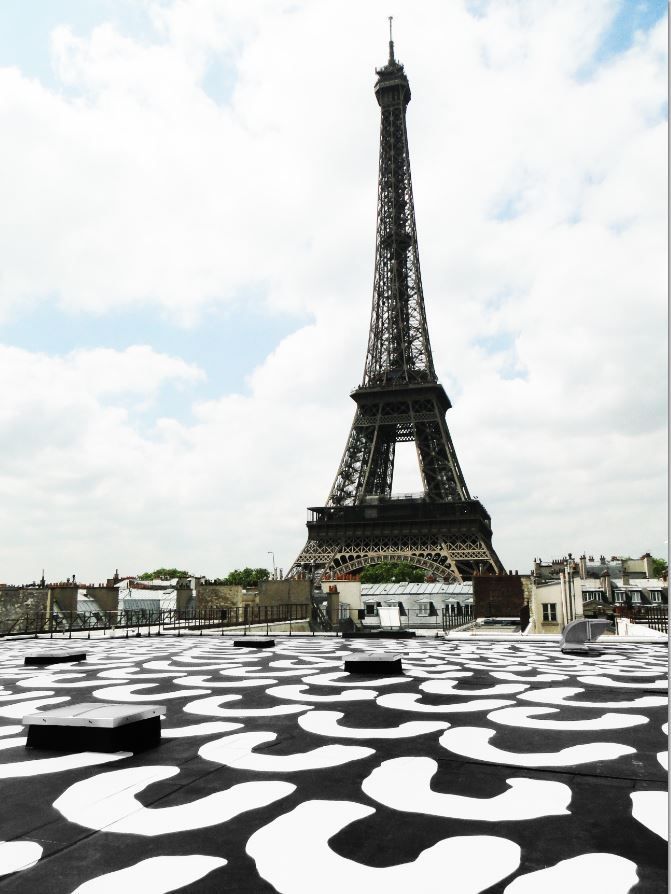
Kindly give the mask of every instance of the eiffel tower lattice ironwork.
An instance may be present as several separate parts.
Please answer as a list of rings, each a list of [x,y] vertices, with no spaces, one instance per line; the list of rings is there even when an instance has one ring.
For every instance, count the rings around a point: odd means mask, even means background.
[[[406,109],[412,93],[403,66],[396,61],[390,32],[388,63],[376,72],[375,92],[381,111],[375,276],[369,338],[362,384],[350,395],[358,405],[343,456],[325,506],[309,508],[308,541],[288,573],[289,578],[309,573],[317,578],[343,573],[357,573],[365,566],[377,563],[407,561],[443,579],[457,581],[470,579],[474,573],[500,573],[503,569],[493,548],[490,516],[479,501],[470,497],[444,417],[451,404],[435,373],[426,320],[418,252],[406,125]],[[395,449],[398,442],[415,442],[424,493],[407,498],[392,497]]]

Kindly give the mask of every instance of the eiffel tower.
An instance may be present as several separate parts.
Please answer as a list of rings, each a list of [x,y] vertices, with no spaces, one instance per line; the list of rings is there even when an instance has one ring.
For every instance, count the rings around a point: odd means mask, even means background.
[[[375,273],[369,337],[362,384],[350,395],[358,406],[340,465],[325,506],[309,508],[308,541],[288,573],[288,577],[312,576],[317,579],[343,573],[357,573],[370,564],[407,561],[446,581],[470,580],[474,573],[500,573],[504,570],[493,548],[490,516],[480,502],[469,494],[444,417],[451,404],[435,373],[428,332],[419,263],[406,124],[406,109],[412,95],[403,66],[396,61],[390,23],[389,58],[385,66],[376,70],[375,92],[381,113]],[[415,442],[424,493],[407,497],[392,496],[395,449],[398,442]]]

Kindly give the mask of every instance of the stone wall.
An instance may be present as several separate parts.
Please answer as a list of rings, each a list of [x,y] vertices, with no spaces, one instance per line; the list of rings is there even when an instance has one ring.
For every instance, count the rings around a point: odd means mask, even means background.
[[[204,585],[198,584],[195,593],[195,607],[197,611],[202,611],[230,607],[237,607],[257,601],[255,597],[245,598],[245,590],[240,585],[218,585],[214,584]]]
[[[0,619],[14,618],[41,613],[46,613],[48,609],[48,589],[39,587],[1,587],[0,592]]]
[[[6,622],[11,619],[34,617],[38,615],[48,616],[53,612],[76,612],[78,586],[72,587],[0,587],[0,630],[5,629]]]
[[[290,579],[283,580],[265,580],[259,582],[259,605],[298,604],[309,604],[311,600],[311,584],[310,580]]]

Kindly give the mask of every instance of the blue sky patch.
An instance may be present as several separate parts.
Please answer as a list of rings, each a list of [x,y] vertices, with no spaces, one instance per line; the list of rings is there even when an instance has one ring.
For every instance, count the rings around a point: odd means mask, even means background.
[[[474,346],[482,348],[487,354],[499,353],[514,350],[516,336],[511,332],[501,332],[486,336],[480,336],[473,340]]]
[[[521,191],[514,194],[509,194],[495,203],[491,213],[491,219],[502,222],[512,220],[520,216],[523,197]]]
[[[229,104],[234,91],[237,77],[237,71],[231,62],[214,55],[210,59],[201,82],[202,89],[217,105],[225,105]]]
[[[661,19],[667,14],[667,0],[624,0],[620,4],[617,12],[609,27],[604,33],[598,50],[593,60],[598,64],[612,56],[625,52],[633,45],[636,32],[649,30]]]
[[[52,68],[50,52],[50,34],[56,27],[66,25],[79,35],[90,33],[94,28],[106,22],[112,23],[123,33],[127,33],[137,40],[150,40],[156,42],[158,35],[151,22],[145,6],[135,0],[59,0],[58,4],[51,0],[3,0],[0,4],[0,67],[18,67],[25,76],[38,79],[43,85],[52,89],[62,87]]]
[[[284,338],[310,321],[298,317],[273,315],[255,309],[252,302],[231,309],[206,311],[197,326],[183,329],[159,314],[154,306],[100,316],[62,312],[52,304],[42,304],[18,318],[0,325],[0,343],[27,350],[52,355],[64,355],[76,350],[107,348],[122,351],[133,345],[148,345],[157,352],[179,358],[204,370],[208,379],[188,386],[170,385],[164,388],[152,405],[151,416],[164,415],[188,420],[193,402],[221,397],[228,393],[248,393],[246,378]]]
[[[580,82],[588,81],[603,64],[624,53],[634,45],[637,33],[650,31],[668,12],[667,0],[621,0],[617,7],[609,25],[603,32],[599,44],[590,61],[576,72],[576,80]]]

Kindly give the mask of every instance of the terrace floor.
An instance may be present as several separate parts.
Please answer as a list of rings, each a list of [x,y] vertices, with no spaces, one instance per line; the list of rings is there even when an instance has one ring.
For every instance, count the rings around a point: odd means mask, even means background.
[[[60,641],[1,641],[0,663],[0,893],[97,894],[104,892],[272,892],[325,894],[466,892],[656,894],[667,890],[666,697],[667,648],[663,645],[609,643],[600,655],[564,656],[555,642],[449,641],[439,638],[374,642],[315,636],[277,637],[274,650],[236,649],[230,636],[87,640],[87,661],[41,668],[23,666],[25,654],[64,647]],[[61,753],[25,748],[24,714],[58,705],[93,701],[166,704],[161,746],[141,753]],[[391,677],[349,675],[341,667],[348,654],[382,649],[403,655],[404,674]]]

